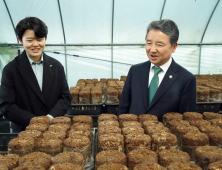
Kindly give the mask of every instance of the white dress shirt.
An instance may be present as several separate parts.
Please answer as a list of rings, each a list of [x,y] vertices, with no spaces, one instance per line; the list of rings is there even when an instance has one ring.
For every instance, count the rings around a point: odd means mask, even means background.
[[[35,75],[38,82],[39,86],[42,92],[43,75],[43,55],[41,55],[41,58],[39,62],[35,62],[27,55],[29,61],[33,71]]]
[[[27,54],[27,57],[29,61],[35,75],[38,82],[39,86],[42,92],[43,77],[43,55],[42,53],[41,58],[39,62],[34,62]],[[52,120],[54,117],[48,114],[49,115],[45,115],[51,118]]]
[[[172,58],[170,58],[170,60],[164,64],[159,67],[163,70],[158,74],[159,80],[159,81],[158,88],[161,83],[166,73],[172,62]],[[153,66],[158,67],[156,66],[152,63],[151,62],[150,68],[148,84],[148,89],[150,84],[150,83],[154,75],[154,70],[152,68]]]

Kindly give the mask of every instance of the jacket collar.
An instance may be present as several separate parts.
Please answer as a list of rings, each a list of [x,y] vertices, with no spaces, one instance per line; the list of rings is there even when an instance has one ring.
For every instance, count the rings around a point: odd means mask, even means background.
[[[160,99],[167,90],[173,83],[177,78],[177,74],[176,73],[179,69],[178,65],[172,58],[172,62],[165,75],[158,89],[157,90],[156,94],[154,95],[153,99],[149,105],[148,107],[148,86],[149,74],[151,62],[149,61],[148,61],[144,63],[143,64],[140,71],[140,78],[142,94],[145,107],[147,110],[146,112]]]
[[[144,63],[143,64],[140,71],[140,77],[141,87],[143,99],[145,107],[146,109],[148,106],[148,83],[149,77],[150,65],[151,65],[150,61],[148,61]]]
[[[56,66],[54,62],[51,57],[47,56],[44,52],[43,54],[44,58],[43,71],[43,85],[42,92],[45,99],[47,99],[48,94],[52,85],[53,85],[53,81],[55,74],[56,70]]]
[[[41,91],[34,73],[26,55],[26,51],[24,50],[18,57],[19,62],[18,66],[17,66],[20,73],[24,79],[29,85],[33,91],[39,98],[43,103],[46,103],[46,99],[54,78],[55,71],[55,67],[52,59],[44,53],[43,54],[44,58],[43,69],[43,86],[42,91]]]
[[[147,111],[159,100],[170,87],[177,78],[177,74],[176,73],[179,69],[178,65],[173,59],[172,62],[163,79],[157,90],[155,95],[154,95],[153,99],[149,105],[148,109]]]

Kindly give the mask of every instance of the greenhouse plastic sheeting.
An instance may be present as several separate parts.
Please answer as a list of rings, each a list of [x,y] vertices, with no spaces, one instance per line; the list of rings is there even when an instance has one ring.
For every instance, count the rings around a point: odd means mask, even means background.
[[[39,18],[45,22],[48,27],[49,32],[47,38],[45,52],[62,63],[66,72],[69,86],[74,86],[79,78],[118,78],[122,75],[127,75],[128,71],[132,64],[143,62],[148,60],[145,49],[145,40],[146,30],[149,23],[154,20],[167,19],[172,19],[178,25],[180,33],[179,41],[179,45],[175,53],[171,54],[174,60],[194,74],[221,74],[220,66],[222,53],[222,36],[221,32],[222,24],[222,0],[123,0],[96,0],[92,1],[72,0],[31,0],[2,0],[0,3],[0,45],[1,49],[0,56],[0,72],[9,61],[7,56],[12,59],[17,55],[19,47],[23,50],[21,44],[19,44],[14,31],[14,28],[20,20],[28,16],[34,16]],[[13,53],[6,49],[9,47],[13,49]]]

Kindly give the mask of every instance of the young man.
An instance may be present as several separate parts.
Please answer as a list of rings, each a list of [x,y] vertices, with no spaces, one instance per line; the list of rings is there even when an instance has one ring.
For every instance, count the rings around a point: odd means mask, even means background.
[[[27,17],[19,22],[15,30],[20,42],[23,46],[24,50],[21,55],[18,56],[4,67],[2,77],[1,84],[0,109],[5,118],[11,122],[11,129],[13,129],[13,133],[15,133],[25,129],[25,128],[29,123],[32,117],[46,115],[51,119],[54,117],[61,116],[65,114],[69,108],[71,99],[68,86],[63,67],[60,62],[43,53],[45,46],[48,30],[48,29],[44,22],[35,17]]]
[[[164,114],[170,112],[178,112],[182,114],[188,111],[195,111],[196,105],[196,81],[195,76],[179,65],[171,58],[172,53],[174,53],[178,45],[177,43],[179,36],[179,31],[176,24],[170,20],[163,20],[159,21],[153,21],[148,27],[146,37],[146,51],[149,61],[132,66],[129,71],[122,94],[120,102],[118,114],[128,113],[132,113],[137,115],[144,114],[152,114],[157,116],[159,121],[161,121]]]

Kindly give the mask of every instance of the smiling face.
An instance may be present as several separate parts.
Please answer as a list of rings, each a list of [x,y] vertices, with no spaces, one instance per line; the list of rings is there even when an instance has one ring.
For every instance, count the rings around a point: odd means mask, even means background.
[[[177,43],[172,46],[170,42],[170,37],[161,31],[157,30],[150,30],[146,38],[146,53],[150,61],[150,62],[159,67],[160,66],[166,63],[170,58],[172,53],[174,53],[178,45]]]
[[[45,36],[44,38],[40,38],[36,37],[34,31],[32,30],[26,30],[23,35],[22,38],[22,40],[19,39],[20,42],[23,46],[28,56],[35,62],[36,62],[40,61],[42,53],[45,47],[46,40]]]

